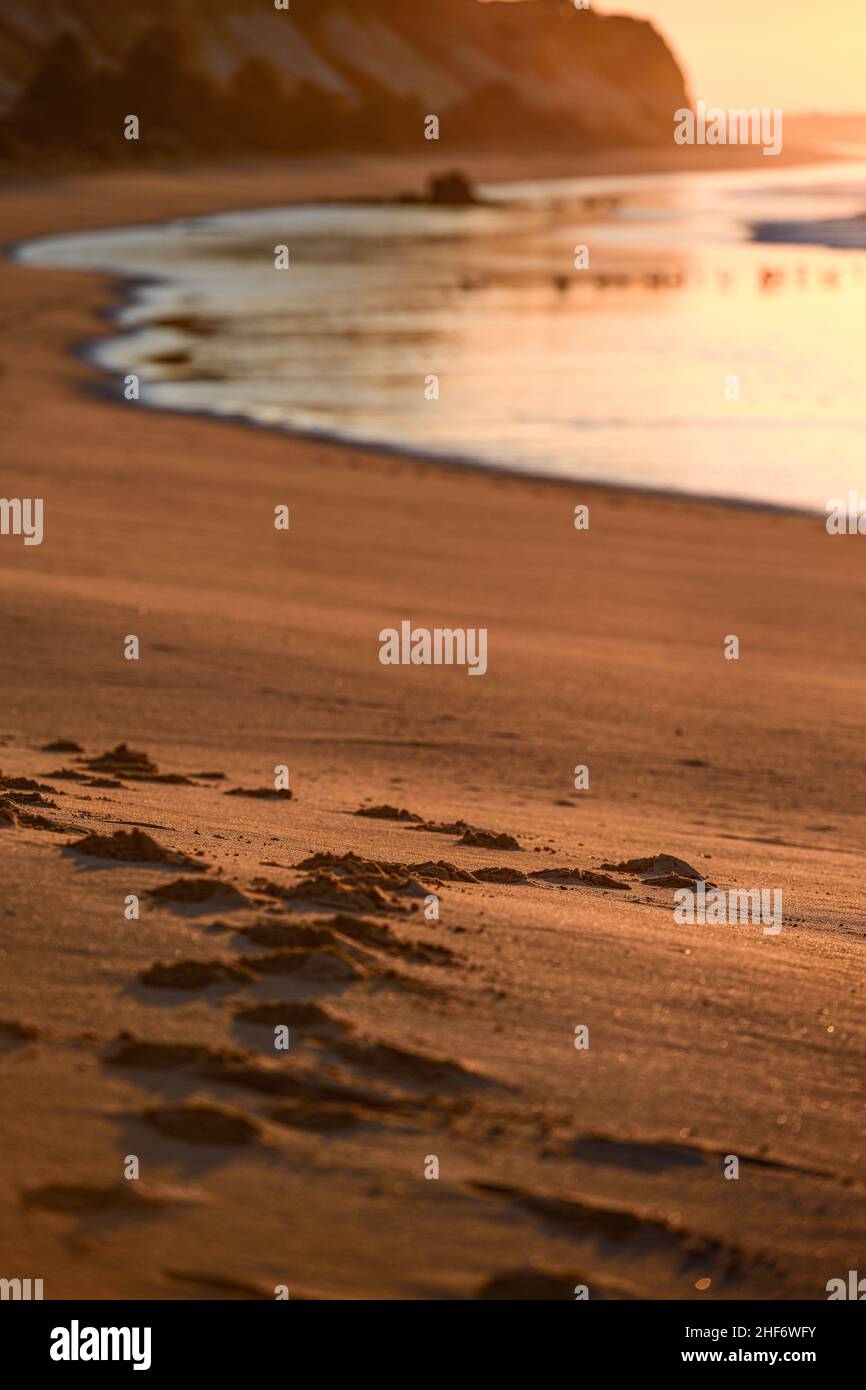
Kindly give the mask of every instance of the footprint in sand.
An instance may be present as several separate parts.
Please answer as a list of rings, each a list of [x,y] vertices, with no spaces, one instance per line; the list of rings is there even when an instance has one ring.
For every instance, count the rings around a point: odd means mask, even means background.
[[[224,791],[223,796],[244,797],[267,800],[293,800],[293,792],[289,789],[278,789],[266,786],[257,788],[249,788],[237,787]]]
[[[103,1055],[105,1065],[153,1072],[186,1073],[191,1077],[216,1084],[252,1090],[264,1095],[297,1097],[309,1093],[310,1079],[296,1068],[287,1070],[275,1060],[262,1060],[255,1051],[212,1046],[200,1043],[168,1043],[145,1040],[125,1033],[108,1047]]]
[[[586,1288],[593,1300],[608,1299],[626,1300],[637,1296],[619,1286],[582,1272],[525,1267],[500,1272],[487,1278],[475,1296],[477,1300],[490,1301],[575,1300],[577,1289]]]
[[[636,1209],[608,1206],[598,1203],[538,1194],[525,1189],[482,1181],[471,1184],[476,1191],[494,1197],[505,1198],[514,1206],[542,1220],[563,1233],[617,1243],[634,1242],[668,1259],[675,1258],[683,1271],[710,1263],[717,1269],[721,1280],[742,1276],[749,1268],[773,1269],[775,1258],[764,1252],[749,1252],[735,1243],[708,1236],[668,1222],[663,1217]]]
[[[292,1095],[268,1112],[268,1118],[281,1126],[323,1133],[354,1128],[361,1124],[386,1125],[394,1119],[405,1125],[407,1118],[430,1115],[429,1101],[390,1088],[378,1078],[367,1086],[360,1085],[354,1080],[332,1073],[308,1072],[295,1074]]]
[[[204,961],[194,960],[183,960],[167,963],[156,962],[139,974],[138,979],[144,985],[154,988],[186,991],[203,989],[214,984],[224,985],[254,982],[254,973],[242,965],[231,961],[215,960]]]
[[[269,1000],[237,1008],[234,1012],[235,1019],[240,1023],[272,1029],[281,1025],[295,1029],[306,1035],[320,1039],[340,1037],[352,1031],[351,1026],[342,1022],[316,1003],[293,1000]]]
[[[147,1184],[140,1181],[130,1182],[124,1180],[115,1183],[97,1184],[50,1184],[25,1190],[21,1195],[22,1205],[75,1214],[123,1213],[142,1214],[150,1210],[160,1210],[173,1204],[205,1201],[203,1191],[176,1186]]]
[[[448,947],[415,941],[404,943],[391,933],[387,926],[362,917],[339,913],[330,918],[317,919],[316,925],[264,921],[238,929],[238,934],[251,944],[278,948],[269,954],[242,956],[244,967],[262,975],[292,974],[312,983],[349,985],[359,980],[390,984],[402,989],[441,997],[441,991],[425,980],[418,980],[383,964],[381,955],[413,963],[449,966],[454,963],[454,954]]]
[[[358,965],[343,952],[331,947],[309,950],[290,948],[263,955],[244,956],[244,964],[257,975],[296,975],[313,983],[347,983],[363,979],[369,975],[370,971]]]
[[[681,1168],[704,1168],[713,1161],[712,1156],[699,1149],[680,1145],[667,1141],[635,1141],[600,1135],[586,1135],[565,1143],[557,1151],[585,1162],[645,1173],[659,1173]]]
[[[321,1133],[353,1129],[366,1120],[379,1120],[382,1112],[368,1113],[362,1107],[323,1102],[292,1101],[272,1108],[268,1113],[268,1119],[287,1128],[296,1128]]]
[[[238,933],[254,945],[272,948],[305,948],[336,945],[336,939],[332,931],[313,926],[289,923],[262,921],[245,927],[237,928]]]
[[[351,1127],[361,1122],[379,1122],[417,1112],[430,1113],[432,1098],[412,1095],[390,1084],[389,1069],[399,1081],[417,1081],[419,1064],[423,1067],[424,1080],[441,1088],[444,1074],[436,1060],[388,1049],[361,1052],[361,1058],[373,1065],[374,1076],[362,1083],[345,1073],[296,1060],[290,1070],[271,1060],[260,1060],[255,1053],[197,1043],[150,1042],[124,1033],[107,1049],[103,1057],[105,1064],[155,1072],[184,1072],[203,1081],[249,1090],[281,1100],[268,1116],[282,1126],[324,1131]],[[144,1111],[141,1117],[163,1134],[197,1143],[248,1144],[259,1138],[259,1126],[251,1116],[218,1106],[192,1102],[177,1106],[161,1106]],[[328,1042],[345,1027],[319,1006],[293,1001],[268,1001],[240,1011],[238,1017],[272,1027],[274,1020],[321,1033]],[[358,1054],[349,1053],[350,1060],[358,1061]]]
[[[405,942],[393,933],[389,926],[366,917],[338,911],[333,916],[317,919],[313,926],[305,924],[258,923],[241,931],[255,944],[279,946],[324,944],[337,945],[348,941],[391,955],[417,958],[426,963],[450,963],[454,953],[447,947],[418,942]]]
[[[470,1070],[457,1061],[414,1052],[392,1044],[345,1040],[334,1044],[333,1049],[343,1060],[362,1069],[406,1084],[441,1087],[461,1087],[496,1084],[493,1080]]]
[[[445,965],[453,962],[454,954],[448,947],[415,941],[404,942],[394,934],[388,926],[363,917],[356,917],[345,914],[337,914],[329,919],[321,919],[321,925],[326,926],[338,936],[390,955],[417,960],[427,963]]]
[[[254,1118],[243,1113],[224,1107],[199,1103],[189,1103],[175,1106],[152,1107],[139,1112],[139,1118],[162,1135],[189,1143],[204,1145],[241,1147],[257,1143],[261,1138],[261,1128]]]
[[[275,1297],[275,1290],[259,1283],[191,1270],[166,1269],[162,1272],[167,1278],[180,1283],[197,1285],[210,1291],[211,1296],[221,1294],[227,1299],[235,1298],[272,1301]]]
[[[40,1039],[44,1036],[44,1032],[36,1025],[23,1020],[9,1019],[0,1019],[0,1053],[14,1051]]]
[[[248,1052],[215,1047],[205,1043],[188,1043],[153,1041],[142,1039],[129,1032],[123,1032],[104,1049],[103,1061],[106,1065],[135,1068],[177,1070],[246,1062],[253,1055]]]

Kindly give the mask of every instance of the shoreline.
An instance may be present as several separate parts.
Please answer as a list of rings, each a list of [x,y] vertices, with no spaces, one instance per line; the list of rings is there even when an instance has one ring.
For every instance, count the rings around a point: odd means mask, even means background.
[[[548,488],[593,490],[636,499],[647,498],[659,501],[688,502],[701,506],[824,520],[826,514],[803,507],[754,500],[688,492],[684,490],[646,486],[587,477],[566,478],[541,472],[530,474],[509,466],[486,464],[469,455],[439,454],[385,441],[355,439],[333,431],[267,424],[244,414],[217,414],[205,411],[147,404],[139,401],[137,407],[145,411],[188,419],[224,423],[289,438],[309,445],[322,444],[374,458],[378,456],[417,463],[434,470],[442,469],[458,475],[468,473]],[[121,394],[105,381],[92,384],[89,389],[95,399],[118,402]],[[111,376],[88,358],[86,342],[73,350],[78,360],[106,377]]]

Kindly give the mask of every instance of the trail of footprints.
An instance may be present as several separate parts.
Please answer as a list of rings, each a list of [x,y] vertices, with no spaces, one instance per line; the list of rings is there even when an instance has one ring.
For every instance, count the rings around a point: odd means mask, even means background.
[[[261,875],[245,886],[225,881],[202,858],[170,850],[137,827],[106,834],[84,830],[65,852],[117,863],[163,865],[181,870],[181,876],[141,892],[154,906],[222,913],[257,910],[263,915],[236,925],[214,919],[205,928],[211,935],[233,935],[236,951],[206,959],[155,961],[138,976],[137,984],[181,1000],[208,989],[241,1030],[289,1028],[292,1047],[284,1060],[262,1048],[151,1040],[124,1031],[100,1050],[102,1064],[149,1077],[159,1088],[188,1084],[193,1098],[145,1105],[136,1117],[154,1131],[181,1143],[234,1149],[272,1144],[280,1128],[344,1136],[361,1126],[447,1127],[463,1138],[535,1125],[537,1144],[545,1154],[566,1152],[574,1160],[645,1172],[716,1163],[718,1155],[695,1144],[630,1141],[619,1136],[581,1135],[569,1141],[551,1138],[552,1120],[531,1119],[510,1086],[460,1063],[362,1035],[321,998],[355,988],[416,993],[431,1002],[447,998],[450,971],[465,980],[470,968],[449,946],[397,933],[392,923],[409,930],[423,898],[446,883],[495,883],[585,887],[618,892],[635,887],[622,874],[659,888],[695,883],[699,871],[667,854],[603,865],[601,870],[554,868],[526,873],[507,864],[469,871],[447,860],[383,862],[323,851],[290,866],[267,861],[262,867],[293,871],[291,885]],[[479,1181],[470,1186],[480,1199],[530,1217],[558,1233],[665,1254],[685,1271],[710,1268],[721,1282],[739,1278],[755,1264],[771,1268],[774,1261],[629,1208],[547,1196],[520,1187]],[[155,1212],[173,1203],[206,1200],[198,1188],[139,1183],[53,1184],[23,1192],[28,1206],[79,1214]],[[138,780],[183,785],[214,784],[224,773],[162,774],[149,757],[123,744],[91,759],[72,741],[58,740],[42,751],[76,755],[76,764],[45,775],[98,788],[127,789]],[[640,1296],[627,1286],[572,1270],[513,1269],[489,1278],[477,1298],[573,1298],[575,1284],[592,1283],[595,1298]],[[0,776],[0,832],[18,827],[67,831],[73,828],[43,815],[63,793],[45,782]],[[430,822],[402,808],[366,805],[352,814],[406,824],[405,829],[460,837],[458,844],[520,851],[515,837],[473,827],[464,821]],[[37,1044],[46,1035],[32,1024],[0,1019],[0,1052]],[[283,978],[305,996],[255,997],[258,984]],[[222,1280],[227,1296],[272,1297],[251,1285]],[[165,1271],[170,1278],[208,1286],[214,1281],[206,1272]],[[201,1098],[208,1087],[229,1087],[241,1103]],[[267,788],[233,788],[223,795],[269,797]],[[742,1161],[786,1170],[758,1154]]]

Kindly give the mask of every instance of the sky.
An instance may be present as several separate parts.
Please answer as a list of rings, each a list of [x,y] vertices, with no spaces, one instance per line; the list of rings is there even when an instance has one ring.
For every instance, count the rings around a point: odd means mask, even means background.
[[[687,72],[693,98],[724,107],[739,106],[779,107],[788,113],[825,111],[866,112],[866,0],[592,0],[599,13],[623,13],[649,19],[662,31]]]

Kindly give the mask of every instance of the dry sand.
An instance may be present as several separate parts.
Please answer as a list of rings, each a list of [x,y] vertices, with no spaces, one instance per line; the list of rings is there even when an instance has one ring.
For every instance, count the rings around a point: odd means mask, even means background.
[[[0,939],[1,1276],[43,1278],[46,1297],[273,1297],[276,1284],[298,1297],[570,1296],[579,1282],[595,1297],[825,1298],[825,1284],[862,1260],[864,1189],[863,604],[862,540],[828,537],[820,519],[486,476],[102,401],[70,347],[94,335],[116,289],[93,276],[1,265],[2,495],[46,498],[46,540],[40,548],[2,537]],[[106,176],[3,191],[0,208],[9,238],[335,193],[334,168]],[[670,853],[725,888],[781,887],[785,928],[772,938],[755,926],[676,926],[672,890],[602,864]],[[401,621],[489,628],[489,673],[380,666],[377,634]],[[291,768],[291,800],[223,794],[271,785],[275,764]],[[520,850],[465,843],[457,821],[517,838]],[[370,192],[370,172],[345,166],[339,191]],[[351,814],[384,803],[416,813],[422,822]],[[418,174],[391,165],[376,188],[415,186]],[[530,877],[551,868],[605,872],[619,887],[574,874]],[[576,502],[591,506],[590,531],[572,529]],[[291,506],[291,531],[273,531],[276,504]],[[441,897],[441,921],[424,920],[424,894]],[[126,634],[141,637],[141,661],[122,659]],[[590,765],[590,791],[572,790],[577,763]],[[726,634],[740,636],[741,660],[722,659]],[[124,742],[148,758],[97,757]],[[274,1027],[290,1027],[291,1051],[274,1051]],[[724,1156],[740,1156],[740,1180],[723,1178]],[[127,895],[141,897],[141,920],[124,920]],[[75,740],[83,751],[40,751],[54,739]],[[140,1159],[140,1181],[123,1178],[128,1155]],[[576,1026],[589,1027],[590,1049],[574,1049]]]

